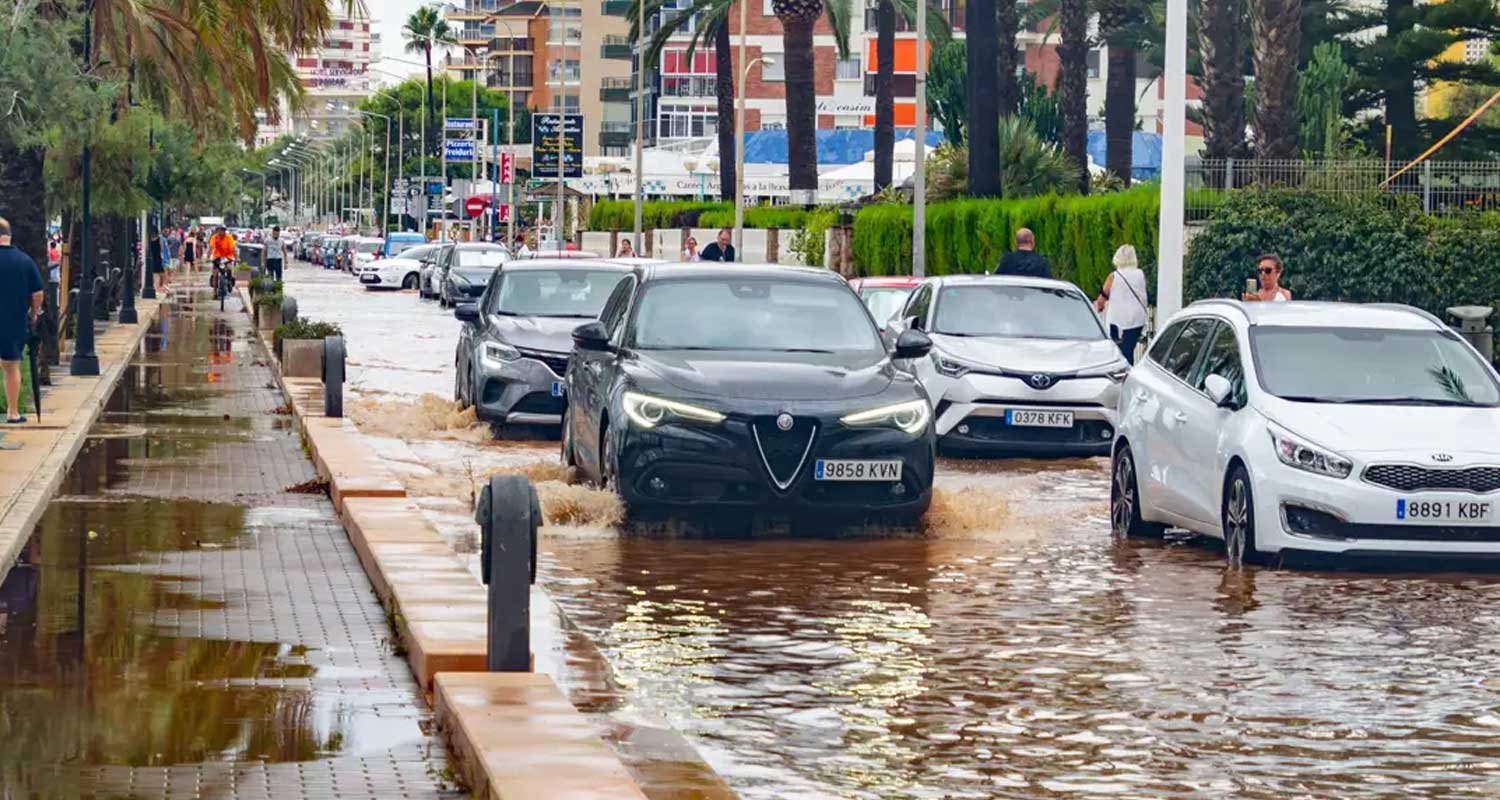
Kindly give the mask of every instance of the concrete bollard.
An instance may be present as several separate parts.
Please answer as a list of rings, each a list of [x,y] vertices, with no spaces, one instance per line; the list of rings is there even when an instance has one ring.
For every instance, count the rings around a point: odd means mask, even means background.
[[[531,585],[535,582],[538,531],[542,518],[537,492],[527,479],[518,475],[494,475],[481,493],[475,514],[481,529],[481,577],[488,587],[487,666],[490,671],[525,672],[531,670],[529,626]]]
[[[331,336],[323,339],[323,353],[322,376],[324,387],[324,415],[331,418],[341,418],[343,414],[343,387],[345,379],[345,348],[342,336]]]
[[[1470,342],[1485,359],[1490,361],[1494,361],[1494,329],[1486,322],[1493,312],[1493,307],[1483,306],[1458,306],[1448,308],[1447,312],[1458,321],[1457,329],[1460,335]]]

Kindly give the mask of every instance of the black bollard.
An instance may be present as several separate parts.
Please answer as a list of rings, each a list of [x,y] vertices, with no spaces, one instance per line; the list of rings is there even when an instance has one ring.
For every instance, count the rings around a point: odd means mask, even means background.
[[[345,348],[342,336],[332,336],[324,338],[323,353],[323,372],[325,416],[332,418],[341,418],[343,414],[343,386],[345,378]]]
[[[297,319],[298,309],[297,304],[294,298],[290,296],[284,296],[281,306],[281,317],[282,324],[288,324],[293,322]]]
[[[138,313],[135,307],[135,280],[137,272],[137,264],[133,261],[123,272],[122,301],[119,308],[118,321],[122,324],[138,324]]]
[[[476,513],[482,536],[482,577],[488,588],[487,668],[491,671],[523,672],[531,670],[529,625],[530,621],[530,591],[535,579],[537,534],[542,518],[537,494],[529,481],[519,475],[495,475],[482,491]]]

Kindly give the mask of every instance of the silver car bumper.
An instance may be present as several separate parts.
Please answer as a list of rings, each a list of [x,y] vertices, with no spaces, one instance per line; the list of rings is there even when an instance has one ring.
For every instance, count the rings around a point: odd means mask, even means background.
[[[540,361],[524,358],[515,361],[501,362],[481,359],[476,374],[474,404],[481,419],[512,424],[560,425],[567,398],[559,393],[563,379]]]
[[[1119,385],[1104,376],[1061,380],[1044,390],[1035,389],[1023,380],[1001,376],[971,374],[952,382],[936,401],[937,414],[935,423],[940,442],[946,449],[1044,455],[1091,455],[1108,453],[1118,421]],[[1006,412],[1014,410],[1062,411],[1072,413],[1072,428],[1042,428],[1011,425]]]

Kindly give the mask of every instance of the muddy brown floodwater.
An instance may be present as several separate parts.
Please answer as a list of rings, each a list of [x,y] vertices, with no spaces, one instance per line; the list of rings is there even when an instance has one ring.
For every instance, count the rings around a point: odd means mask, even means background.
[[[660,718],[679,731],[742,797],[753,798],[1333,798],[1500,797],[1500,579],[1492,574],[1226,569],[1221,550],[1196,538],[1113,541],[1107,522],[1107,465],[1102,461],[941,462],[938,498],[924,531],[813,540],[711,540],[620,532],[611,523],[611,497],[560,481],[554,441],[491,443],[445,405],[447,387],[423,401],[415,379],[429,364],[367,371],[363,430],[382,438],[381,455],[455,544],[473,546],[466,493],[491,470],[522,470],[536,479],[553,525],[545,529],[540,581],[565,618],[567,654],[596,647],[624,704],[614,716]],[[352,291],[342,300],[328,292],[319,301],[357,327],[385,303],[414,306],[409,319],[430,345],[429,363],[450,363],[456,327],[407,294],[382,296],[365,305]],[[558,676],[575,700],[593,679]]]

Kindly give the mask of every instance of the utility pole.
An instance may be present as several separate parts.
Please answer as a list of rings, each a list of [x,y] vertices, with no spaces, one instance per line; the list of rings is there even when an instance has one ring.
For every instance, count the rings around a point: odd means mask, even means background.
[[[81,155],[82,196],[81,201],[81,251],[82,267],[80,275],[74,351],[70,364],[70,373],[75,376],[97,376],[101,372],[95,349],[94,323],[95,319],[91,243],[91,172],[92,148],[86,133]],[[91,72],[93,65],[92,44],[92,5],[85,15],[83,33],[84,63]],[[65,294],[67,287],[61,287]]]
[[[644,189],[643,160],[645,104],[644,87],[645,59],[646,49],[643,45],[646,34],[645,14],[646,0],[637,0],[638,19],[636,43],[636,78],[635,82],[636,100],[636,133],[635,166],[634,170],[636,183],[634,217],[634,233],[633,250],[638,257],[644,254],[642,247]],[[741,0],[743,5],[748,0]]]
[[[1185,164],[1186,8],[1186,0],[1167,0],[1166,21],[1164,80],[1162,179],[1159,217],[1157,322],[1163,322],[1182,307],[1184,245]]]
[[[917,277],[925,277],[925,164],[927,52],[927,0],[917,0],[916,17],[916,51],[917,55],[915,87],[914,151],[915,155],[914,192],[914,213],[912,237],[912,274]]]

